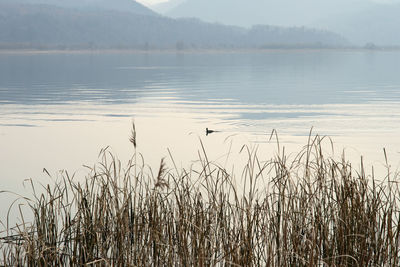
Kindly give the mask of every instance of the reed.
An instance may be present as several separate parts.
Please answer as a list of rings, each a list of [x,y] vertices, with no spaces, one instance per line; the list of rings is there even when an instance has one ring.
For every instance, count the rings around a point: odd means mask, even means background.
[[[248,160],[241,177],[235,177],[217,164],[209,161],[202,147],[198,164],[188,169],[168,168],[163,159],[155,175],[148,171],[136,153],[125,168],[115,156],[106,149],[101,152],[101,160],[89,173],[83,181],[70,176],[67,172],[27,202],[34,217],[31,223],[26,222],[6,230],[7,235],[1,238],[2,265],[12,266],[69,266],[73,265],[106,266],[400,266],[400,215],[398,177],[390,172],[379,181],[373,173],[367,176],[362,163],[360,169],[356,170],[344,158],[337,161],[324,155],[321,137],[315,136],[291,161],[283,150],[272,159],[264,160],[259,159],[256,151],[244,147],[242,153],[247,153]],[[134,134],[131,140],[136,149],[136,138]],[[242,186],[234,186],[239,178]]]

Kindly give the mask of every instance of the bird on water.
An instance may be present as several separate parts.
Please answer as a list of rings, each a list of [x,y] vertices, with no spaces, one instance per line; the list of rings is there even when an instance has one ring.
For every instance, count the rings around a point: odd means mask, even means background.
[[[206,136],[208,136],[210,134],[216,132],[213,130],[209,130],[207,127],[206,129]]]

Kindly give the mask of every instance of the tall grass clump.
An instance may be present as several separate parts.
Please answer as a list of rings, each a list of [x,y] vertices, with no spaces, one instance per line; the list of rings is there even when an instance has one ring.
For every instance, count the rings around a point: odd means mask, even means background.
[[[362,161],[357,171],[346,159],[336,160],[324,156],[321,137],[316,136],[294,157],[288,157],[283,150],[270,160],[260,160],[256,151],[244,147],[241,153],[246,153],[248,160],[240,177],[235,177],[217,164],[209,161],[205,152],[201,149],[199,161],[189,169],[168,168],[162,159],[157,172],[146,171],[145,164],[136,154],[125,167],[109,150],[103,150],[100,162],[93,167],[84,181],[69,176],[67,172],[26,201],[33,215],[33,221],[29,223],[22,218],[23,223],[6,229],[1,239],[2,264],[9,266],[169,266],[400,266],[400,217],[398,177],[388,171],[387,176],[377,180],[373,172],[367,176]],[[136,135],[131,140],[136,149]]]

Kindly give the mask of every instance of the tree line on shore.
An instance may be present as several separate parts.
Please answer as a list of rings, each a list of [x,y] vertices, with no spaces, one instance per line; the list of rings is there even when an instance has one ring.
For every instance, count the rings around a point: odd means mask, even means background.
[[[100,49],[104,48],[127,49],[141,49],[145,50],[154,49],[199,49],[222,48],[232,49],[237,48],[293,47],[338,47],[347,45],[347,41],[339,35],[332,32],[302,27],[282,27],[263,25],[258,25],[248,28],[203,22],[197,19],[186,18],[178,19],[169,18],[159,15],[138,14],[116,10],[98,9],[83,9],[69,8],[47,5],[16,3],[0,3],[0,48],[73,49]]]

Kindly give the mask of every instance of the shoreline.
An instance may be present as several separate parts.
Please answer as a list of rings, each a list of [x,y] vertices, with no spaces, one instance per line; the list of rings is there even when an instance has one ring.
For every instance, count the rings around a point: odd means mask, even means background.
[[[239,49],[185,49],[181,50],[173,49],[151,49],[147,50],[137,49],[0,49],[0,54],[50,54],[98,54],[102,53],[109,54],[117,54],[121,53],[126,54],[168,54],[172,53],[181,54],[224,53],[260,53],[283,52],[320,52],[324,51],[343,52],[395,52],[400,51],[400,47],[390,48],[380,48],[372,49],[360,47],[329,48],[298,48],[295,47],[291,48],[281,48]]]

